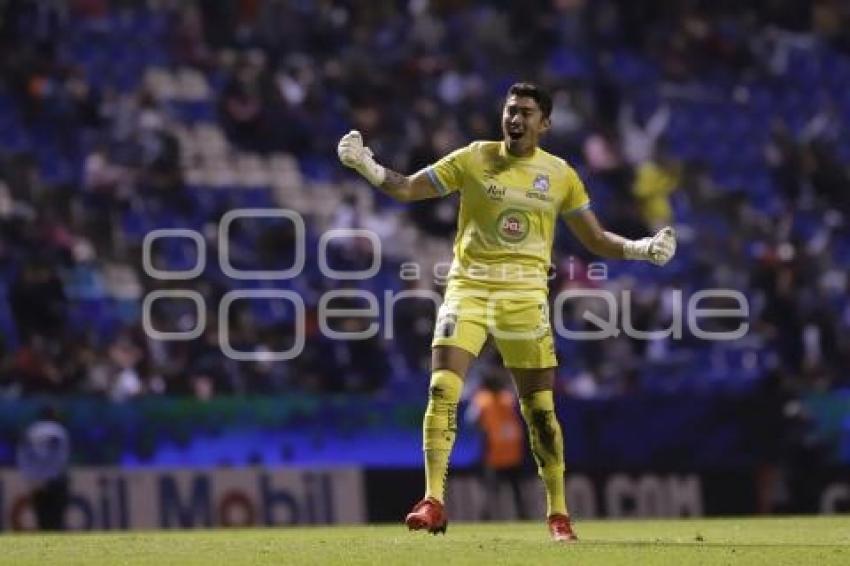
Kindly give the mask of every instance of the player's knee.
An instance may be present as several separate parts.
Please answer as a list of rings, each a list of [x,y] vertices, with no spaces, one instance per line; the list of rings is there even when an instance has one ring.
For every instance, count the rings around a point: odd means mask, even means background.
[[[432,371],[436,371],[444,369],[451,371],[462,379],[465,375],[474,357],[473,355],[462,348],[454,346],[435,346],[432,350],[431,362],[432,364]]]
[[[563,466],[563,440],[561,436],[561,430],[555,413],[553,395],[551,391],[539,391],[530,395],[520,398],[520,407],[528,427],[532,452],[539,468],[545,468]]]
[[[463,380],[454,372],[447,369],[440,369],[432,372],[429,389],[429,400],[435,402],[455,404],[459,401],[463,386]]]
[[[520,399],[532,397],[537,393],[552,392],[554,381],[554,370],[550,369],[540,370],[529,370],[511,369]]]
[[[462,391],[463,383],[460,377],[450,370],[437,370],[432,373],[429,389],[429,402],[424,418],[424,450],[450,450],[457,427],[456,415],[457,405]]]
[[[540,412],[551,412],[554,416],[554,396],[551,389],[535,391],[527,395],[520,394],[520,408],[524,418],[530,426],[535,418],[540,419]]]

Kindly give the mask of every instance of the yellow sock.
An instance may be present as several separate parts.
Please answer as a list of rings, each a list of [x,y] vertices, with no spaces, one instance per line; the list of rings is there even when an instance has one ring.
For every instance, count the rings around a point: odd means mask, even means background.
[[[538,391],[520,399],[521,412],[528,426],[531,449],[538,467],[538,472],[545,486],[547,503],[547,516],[554,514],[567,514],[564,481],[564,449],[562,432],[554,411],[554,403],[552,391]]]
[[[437,370],[432,373],[429,391],[429,400],[423,422],[423,443],[425,459],[426,485],[426,497],[432,497],[442,502],[444,498],[444,492],[449,458],[455,439],[457,426],[456,421],[457,406],[464,382],[457,374],[448,370]]]

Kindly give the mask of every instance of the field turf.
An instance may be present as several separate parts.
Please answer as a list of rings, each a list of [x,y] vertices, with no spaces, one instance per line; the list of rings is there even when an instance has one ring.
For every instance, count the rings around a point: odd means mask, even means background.
[[[770,519],[744,518],[693,520],[585,521],[576,524],[581,543],[561,546],[548,541],[543,523],[451,523],[446,536],[432,536],[421,533],[409,533],[400,525],[334,527],[67,534],[5,534],[0,536],[0,564],[84,564],[88,566],[130,564],[153,565],[186,565],[319,564],[324,565],[371,564],[390,566],[401,564],[442,566],[446,565],[519,564],[526,566],[550,564],[610,565],[697,564],[779,564],[812,565],[850,564],[850,517],[788,518]]]

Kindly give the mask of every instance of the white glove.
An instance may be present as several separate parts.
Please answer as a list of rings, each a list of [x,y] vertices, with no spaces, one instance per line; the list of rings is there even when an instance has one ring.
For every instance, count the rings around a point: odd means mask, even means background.
[[[668,226],[660,230],[653,237],[648,237],[633,241],[627,241],[624,247],[623,251],[625,259],[645,260],[659,266],[665,265],[674,256],[676,249],[676,237],[674,229]]]
[[[342,164],[355,170],[369,181],[372,185],[377,186],[381,185],[384,181],[386,177],[386,172],[384,167],[380,165],[374,160],[372,152],[368,147],[364,147],[362,137],[359,131],[352,130],[340,139],[337,150],[339,158]]]

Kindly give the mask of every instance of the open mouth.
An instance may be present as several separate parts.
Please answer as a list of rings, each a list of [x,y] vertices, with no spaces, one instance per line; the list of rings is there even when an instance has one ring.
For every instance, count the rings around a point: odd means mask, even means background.
[[[509,126],[507,130],[508,136],[512,139],[519,139],[523,136],[524,132],[521,128],[517,127],[511,127]]]

